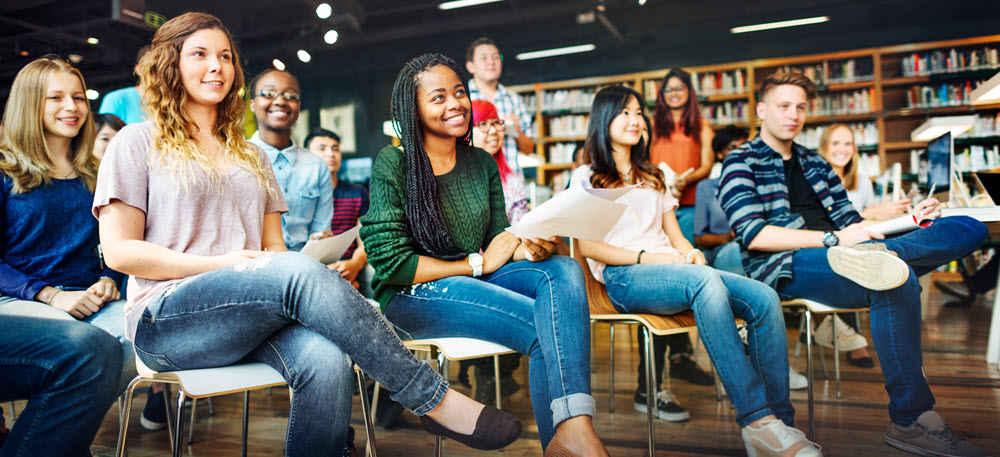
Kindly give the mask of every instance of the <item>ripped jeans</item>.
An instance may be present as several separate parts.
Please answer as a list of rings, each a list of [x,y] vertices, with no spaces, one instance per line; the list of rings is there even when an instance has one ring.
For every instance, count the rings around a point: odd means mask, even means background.
[[[336,272],[300,253],[287,252],[269,255],[178,281],[152,297],[136,330],[135,347],[138,355],[151,369],[164,371],[225,366],[242,362],[263,362],[281,372],[294,392],[289,415],[285,455],[326,455],[343,448],[350,419],[352,384],[352,361],[393,393],[393,399],[418,415],[426,414],[439,404],[448,389],[448,383],[428,364],[417,361],[403,346],[384,317]]]

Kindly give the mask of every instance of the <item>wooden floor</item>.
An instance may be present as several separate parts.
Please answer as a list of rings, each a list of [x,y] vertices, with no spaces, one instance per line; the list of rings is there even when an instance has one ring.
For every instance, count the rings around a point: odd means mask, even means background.
[[[937,399],[936,409],[959,434],[1000,456],[1000,373],[996,367],[988,367],[984,361],[992,294],[966,309],[943,307],[946,297],[934,289],[924,327],[923,342],[925,370]],[[888,420],[883,380],[879,369],[861,369],[842,364],[843,400],[836,400],[834,382],[817,379],[817,439],[829,456],[909,455],[888,447],[881,440]],[[620,327],[616,339],[616,366],[615,413],[608,413],[608,326],[599,325],[594,336],[599,349],[594,365],[593,389],[600,411],[594,423],[613,456],[646,456],[646,415],[633,411],[632,404],[638,351],[633,331]],[[729,403],[717,403],[712,387],[695,386],[682,381],[672,381],[671,389],[691,412],[692,420],[684,423],[656,422],[657,456],[693,456],[700,455],[741,456],[745,453]],[[207,409],[200,407],[194,444],[184,446],[184,455],[199,456],[239,455],[241,396],[233,395],[215,400],[215,415],[208,418]],[[270,397],[260,391],[251,395],[250,456],[281,456],[289,402],[285,389],[275,389]],[[421,430],[415,417],[406,413],[403,424],[391,430],[377,429],[379,456],[432,456],[434,438]],[[521,418],[526,428],[521,439],[498,454],[509,457],[542,455],[528,397],[518,394],[503,407]],[[146,396],[138,396],[130,421],[129,455],[133,457],[169,455],[170,449],[166,432],[149,433],[139,427],[139,413]],[[111,409],[91,449],[98,456],[113,455],[118,429],[118,413]],[[806,394],[804,390],[791,393],[799,429],[807,427]],[[447,456],[499,455],[494,452],[478,452],[452,442],[444,442]],[[358,434],[357,444],[364,449],[364,427],[357,396],[352,423]],[[805,361],[804,356],[791,361],[794,368],[804,371]],[[788,331],[790,347],[794,348],[796,331]],[[703,367],[708,365],[703,349],[697,355]],[[956,279],[952,276],[939,276],[935,279]],[[863,316],[863,328],[867,329],[867,316]],[[832,377],[832,360],[827,357]]]

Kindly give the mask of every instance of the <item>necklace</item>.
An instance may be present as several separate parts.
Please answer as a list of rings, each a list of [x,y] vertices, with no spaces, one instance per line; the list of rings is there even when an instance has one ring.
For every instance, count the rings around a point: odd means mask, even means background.
[[[57,179],[61,179],[63,180],[68,179],[77,172],[73,167],[69,172],[62,176],[58,176],[53,170],[53,173]]]
[[[625,182],[630,182],[631,180],[631,172],[633,167],[630,165],[628,172],[624,173],[623,173],[619,170],[618,172]]]

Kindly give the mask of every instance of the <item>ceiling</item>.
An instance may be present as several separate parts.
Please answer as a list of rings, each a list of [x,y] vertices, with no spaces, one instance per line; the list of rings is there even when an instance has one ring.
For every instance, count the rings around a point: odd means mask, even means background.
[[[962,0],[825,0],[724,0],[692,2],[649,0],[641,7],[636,0],[512,0],[447,11],[437,10],[437,0],[331,0],[335,14],[324,21],[315,16],[316,0],[242,0],[238,2],[205,0],[0,0],[0,99],[5,99],[16,72],[33,59],[50,52],[65,57],[75,54],[89,86],[102,92],[133,83],[131,71],[137,49],[151,38],[152,29],[125,15],[115,20],[114,10],[152,11],[167,19],[192,9],[216,14],[236,36],[245,64],[251,74],[269,65],[272,58],[281,58],[300,79],[390,71],[394,74],[407,59],[425,51],[441,51],[461,60],[467,43],[484,34],[494,38],[508,56],[521,52],[582,43],[596,43],[598,51],[572,56],[520,62],[507,57],[503,79],[507,84],[636,71],[676,65],[702,64],[999,33],[1000,8],[983,9],[989,2]],[[729,34],[729,27],[819,15],[829,15],[830,23],[741,35]],[[323,43],[322,35],[331,27],[341,34],[335,46]],[[603,7],[592,22],[577,23],[577,15]],[[312,55],[312,63],[301,63],[294,56],[297,49],[307,49]],[[87,37],[99,38],[98,44],[87,43]]]

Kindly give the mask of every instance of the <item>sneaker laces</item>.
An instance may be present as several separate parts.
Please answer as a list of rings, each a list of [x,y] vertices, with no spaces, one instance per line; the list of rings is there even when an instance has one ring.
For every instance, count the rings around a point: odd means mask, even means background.
[[[925,430],[926,434],[936,439],[945,443],[949,448],[956,448],[965,440],[956,433],[946,424],[939,430],[931,430],[925,427],[921,426]]]
[[[796,428],[788,426],[781,420],[775,419],[776,420],[766,421],[760,424],[762,428],[770,429],[778,439],[779,442],[786,442],[785,438],[791,438],[793,443],[796,442],[804,442],[807,446],[811,446],[817,450],[821,450],[822,446],[807,439],[805,433]]]
[[[889,249],[885,244],[876,242],[870,243],[863,243],[852,246],[852,248],[861,251],[875,251],[884,252],[898,257],[897,253]]]
[[[660,390],[656,395],[657,403],[662,402],[666,404],[673,402],[679,405],[679,402],[677,402],[676,397],[670,392],[666,390]]]

